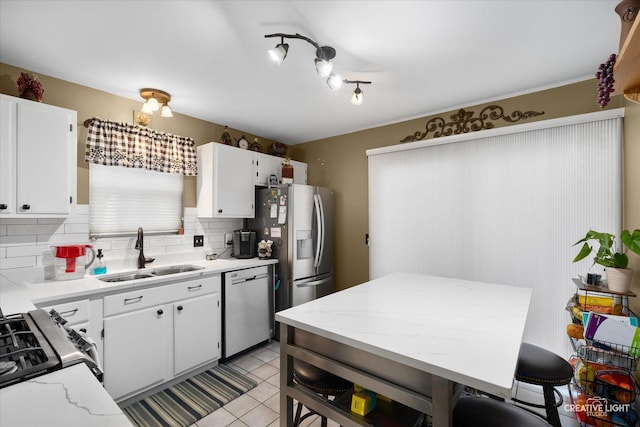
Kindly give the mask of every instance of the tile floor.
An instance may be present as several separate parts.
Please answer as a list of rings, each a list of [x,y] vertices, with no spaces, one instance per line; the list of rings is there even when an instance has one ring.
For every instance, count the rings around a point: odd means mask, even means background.
[[[226,363],[238,371],[246,374],[258,383],[257,387],[196,422],[190,427],[278,427],[280,422],[279,417],[279,344],[276,340],[271,343],[259,347]],[[542,402],[541,388],[521,383],[514,385],[514,391],[521,400],[537,402]],[[571,413],[566,411],[563,404],[559,409],[563,427],[579,427],[578,423]],[[316,415],[308,418],[301,424],[305,427],[320,427],[320,417]],[[559,389],[564,396],[565,404],[570,403],[567,388],[563,387]],[[329,420],[328,427],[338,427],[337,423]]]

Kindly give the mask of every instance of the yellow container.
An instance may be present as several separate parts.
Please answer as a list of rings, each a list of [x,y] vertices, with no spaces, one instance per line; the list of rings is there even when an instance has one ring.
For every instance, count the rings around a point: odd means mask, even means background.
[[[375,407],[375,394],[365,391],[360,391],[352,394],[351,407],[351,411],[359,415],[364,416],[371,412]]]

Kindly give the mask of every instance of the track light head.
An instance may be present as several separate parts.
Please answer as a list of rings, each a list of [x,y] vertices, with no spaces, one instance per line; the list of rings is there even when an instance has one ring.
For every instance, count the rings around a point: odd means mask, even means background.
[[[340,76],[332,72],[327,79],[327,84],[331,90],[337,90],[341,88],[342,86],[343,81]]]
[[[363,94],[362,90],[358,86],[354,91],[352,95],[351,102],[354,105],[361,105],[363,102]]]
[[[315,58],[315,64],[316,70],[321,78],[325,78],[329,76],[330,75],[333,68],[333,64],[329,61],[319,58]]]
[[[268,52],[272,60],[279,65],[283,62],[287,55],[289,47],[288,43],[284,43],[284,37],[281,37],[281,43],[277,44],[274,48],[269,50]]]
[[[371,84],[371,81],[351,80],[344,79],[343,83],[348,84],[356,84],[356,88],[353,93],[352,95],[351,102],[353,105],[361,105],[363,102],[363,92],[358,85],[363,84]]]

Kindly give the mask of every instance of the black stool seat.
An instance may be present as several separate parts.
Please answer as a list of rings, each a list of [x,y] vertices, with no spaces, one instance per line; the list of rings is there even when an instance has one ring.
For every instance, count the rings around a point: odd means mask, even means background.
[[[460,397],[453,411],[452,420],[453,427],[549,427],[549,424],[543,419],[527,411],[512,404],[499,401],[494,399],[482,397]]]
[[[561,357],[543,348],[527,343],[521,343],[520,352],[515,377],[519,381],[536,385],[543,385],[559,386],[566,385],[572,380],[573,374],[573,370],[570,364]]]
[[[557,386],[568,385],[571,381],[573,377],[573,369],[569,363],[561,357],[543,348],[527,343],[522,343],[520,349],[517,368],[516,367],[515,379],[525,383],[542,386],[544,399],[544,405],[540,405],[519,400],[515,398],[511,399],[515,402],[534,407],[545,409],[546,413],[547,422],[553,426],[557,427],[561,427],[560,421],[557,409],[563,402],[562,395],[553,387]]]
[[[354,384],[342,378],[307,363],[298,359],[294,359],[293,372],[293,377],[296,382],[316,393],[331,396],[337,396],[342,394],[349,390]]]
[[[294,359],[293,368],[293,378],[295,382],[312,391],[327,397],[334,397],[339,396],[347,392],[353,387],[353,383],[346,380],[303,361],[298,359]],[[311,410],[303,416],[301,416],[302,404],[298,401],[293,427],[298,426],[302,421],[308,417],[317,414]],[[321,427],[327,427],[327,418],[321,415]]]

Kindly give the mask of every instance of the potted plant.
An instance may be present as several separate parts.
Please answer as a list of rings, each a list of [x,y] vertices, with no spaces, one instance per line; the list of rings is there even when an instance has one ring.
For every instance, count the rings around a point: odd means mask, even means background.
[[[583,243],[583,247],[572,262],[577,262],[585,258],[593,252],[595,252],[594,263],[604,266],[607,273],[608,285],[610,290],[618,292],[627,292],[630,288],[633,273],[632,269],[628,268],[628,258],[625,251],[619,250],[614,246],[615,240],[615,236],[611,234],[598,232],[590,230],[583,239],[579,240],[574,246]],[[628,230],[623,230],[620,235],[620,239],[623,245],[629,250],[640,255],[640,230],[636,229],[632,232]],[[594,241],[598,243],[599,247],[596,252],[593,246],[589,246],[589,241]]]

